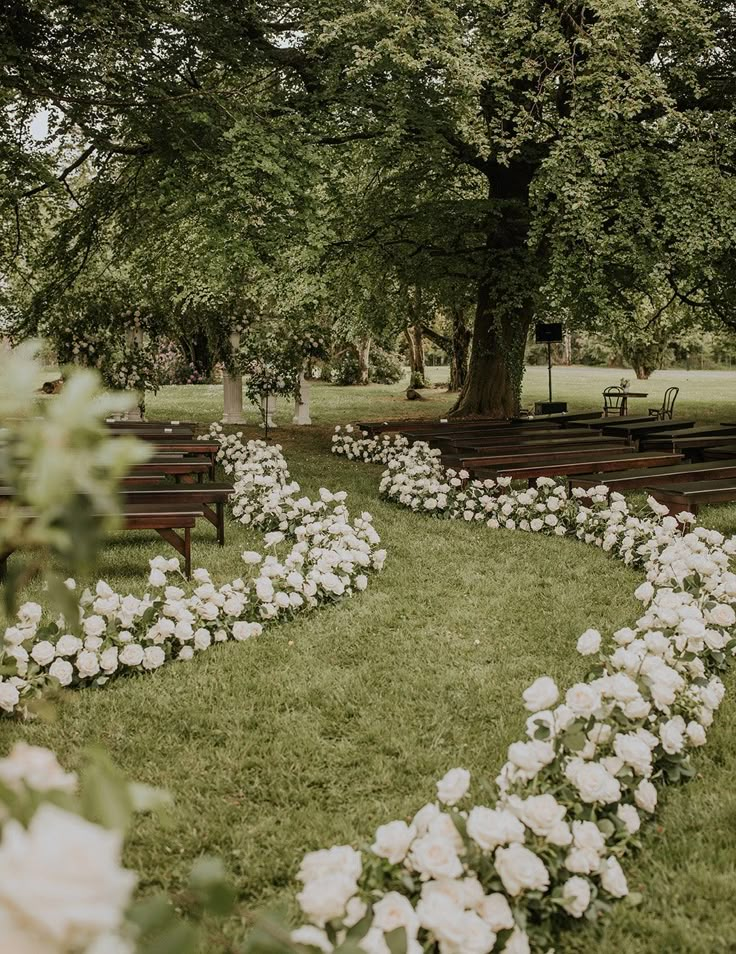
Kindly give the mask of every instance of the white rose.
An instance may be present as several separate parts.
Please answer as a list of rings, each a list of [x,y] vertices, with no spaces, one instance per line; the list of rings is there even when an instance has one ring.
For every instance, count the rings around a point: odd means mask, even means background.
[[[648,581],[641,584],[634,592],[634,597],[638,600],[648,604],[654,596],[654,586]]]
[[[597,653],[601,647],[601,633],[594,629],[588,629],[580,636],[577,642],[577,650],[580,655],[591,655]]]
[[[292,941],[297,944],[316,948],[325,954],[330,954],[334,949],[328,938],[326,933],[322,930],[312,925],[305,925],[292,931],[290,936]]]
[[[164,664],[166,658],[163,650],[160,646],[154,645],[145,648],[143,656],[143,665],[144,669],[151,670],[158,668]]]
[[[565,700],[567,705],[577,716],[588,717],[601,707],[601,701],[600,694],[591,686],[585,683],[577,683],[567,690]]]
[[[468,790],[470,782],[470,774],[466,769],[458,768],[449,770],[441,780],[437,782],[437,789],[439,801],[450,806],[454,805],[464,797]]]
[[[56,656],[76,656],[82,647],[82,640],[70,633],[66,633],[56,641]]]
[[[420,873],[432,878],[459,878],[463,872],[462,864],[457,854],[456,847],[452,840],[446,837],[430,833],[414,841],[411,851],[411,858],[414,868]]]
[[[530,954],[531,949],[527,933],[517,927],[506,943],[503,949],[503,954]]]
[[[98,615],[91,615],[84,620],[83,626],[83,630],[86,636],[91,637],[100,637],[106,630],[107,624],[104,618]]]
[[[244,551],[241,556],[241,557],[245,563],[250,565],[254,565],[261,562],[262,558],[261,554],[255,551]]]
[[[495,855],[495,867],[507,892],[514,897],[526,890],[533,890],[546,891],[549,885],[549,873],[541,859],[531,851],[520,844],[515,843],[506,848],[502,847],[497,849]]]
[[[118,651],[117,647],[113,646],[104,650],[100,656],[100,667],[105,673],[110,674],[116,671],[118,667]]]
[[[505,809],[492,809],[481,806],[476,806],[470,810],[467,821],[467,832],[470,838],[484,850],[491,851],[502,845],[507,845],[513,842],[523,843],[525,836],[524,824],[511,812]]]
[[[143,647],[135,643],[126,643],[119,655],[119,662],[124,665],[129,666],[137,666],[142,663],[144,656]]]
[[[619,800],[621,794],[620,783],[601,764],[593,762],[580,762],[580,764],[569,763],[566,769],[566,775],[578,790],[583,801],[587,803],[595,803],[608,804]]]
[[[617,756],[625,763],[631,766],[637,774],[647,777],[652,773],[652,755],[650,747],[639,737],[632,733],[619,733],[614,740],[614,750]]]
[[[67,686],[73,681],[74,671],[72,664],[66,660],[58,657],[49,668],[49,674],[56,679],[57,679],[61,686]]]
[[[383,896],[373,907],[373,925],[383,932],[388,933],[402,926],[405,930],[408,939],[415,938],[419,927],[419,920],[411,903],[407,898],[396,891],[392,891]]]
[[[348,845],[338,845],[327,849],[323,849],[306,854],[303,859],[297,875],[298,879],[305,883],[334,874],[343,874],[356,882],[362,873],[362,858],[360,853]]]
[[[582,916],[589,906],[591,898],[591,891],[589,882],[584,878],[578,876],[574,876],[565,882],[563,886],[562,897],[563,906],[571,916],[578,918]]]
[[[376,830],[375,841],[371,848],[374,854],[387,859],[391,864],[398,864],[404,859],[418,831],[412,826],[407,825],[404,821],[398,820],[381,826]]]
[[[692,721],[688,723],[686,731],[688,739],[691,745],[696,746],[703,746],[706,742],[706,733],[704,727],[697,722]]]
[[[523,696],[525,707],[528,711],[535,712],[551,708],[557,701],[559,696],[559,692],[554,680],[549,677],[541,676],[524,691]]]
[[[201,628],[194,632],[194,645],[197,650],[201,651],[207,649],[211,643],[211,637],[210,633],[207,629]]]
[[[560,805],[551,793],[537,796],[532,796],[524,800],[517,798],[510,800],[510,808],[519,819],[536,834],[542,837],[546,837],[555,832],[563,821],[566,813],[565,805]]]
[[[486,897],[478,908],[478,912],[483,919],[488,923],[492,930],[497,933],[503,930],[509,930],[513,928],[515,924],[512,911],[505,895],[497,892],[491,894]]]
[[[56,653],[55,646],[47,640],[42,640],[35,644],[30,653],[31,657],[39,666],[44,667],[49,665],[55,657]]]
[[[726,604],[717,604],[707,612],[707,617],[709,621],[715,625],[723,627],[732,627],[736,621],[736,613],[730,605]]]
[[[677,754],[683,750],[685,743],[685,737],[686,725],[682,717],[678,716],[662,724],[660,731],[660,736],[664,751],[670,754]]]
[[[15,913],[46,938],[49,949],[60,950],[84,948],[101,933],[115,931],[120,925],[136,881],[135,874],[122,868],[120,862],[122,838],[118,832],[109,831],[47,803],[40,806],[26,830],[15,821],[6,822],[0,847],[0,905]]]
[[[612,856],[604,860],[600,871],[601,883],[604,889],[614,897],[618,898],[625,897],[628,893],[628,887],[626,879],[618,860]]]
[[[634,834],[639,830],[641,823],[639,815],[635,807],[627,804],[619,804],[617,811],[617,815],[624,825],[629,834]]]
[[[92,678],[99,673],[100,669],[99,659],[96,653],[91,651],[83,651],[76,656],[75,664],[78,672],[81,678]]]
[[[322,928],[327,923],[343,916],[348,902],[356,892],[357,888],[356,880],[343,873],[332,873],[316,879],[308,881],[301,892],[297,896],[297,900],[307,917],[317,925]]]
[[[158,588],[165,586],[167,583],[167,577],[163,571],[154,567],[150,572],[148,580],[149,585],[153,587]]]
[[[21,786],[25,785],[37,792],[56,791],[75,792],[77,784],[77,776],[62,769],[54,753],[47,749],[18,741],[14,745],[9,755],[0,761],[0,781],[15,791],[22,791]]]
[[[650,813],[654,812],[657,802],[657,794],[656,789],[652,783],[644,778],[639,784],[634,794],[636,805],[640,808]]]
[[[426,834],[431,824],[440,814],[439,806],[435,803],[429,803],[417,812],[412,821],[412,825],[416,830],[417,834],[422,835]]]

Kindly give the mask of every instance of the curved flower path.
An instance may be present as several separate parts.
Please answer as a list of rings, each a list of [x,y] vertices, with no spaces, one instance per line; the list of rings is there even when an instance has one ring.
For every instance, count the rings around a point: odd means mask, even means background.
[[[381,496],[418,513],[528,532],[570,536],[599,547],[645,574],[634,595],[643,604],[643,615],[605,640],[593,628],[580,635],[576,649],[591,662],[587,678],[563,691],[543,674],[522,694],[528,716],[526,738],[511,745],[497,778],[498,798],[494,805],[473,805],[468,797],[470,774],[462,768],[451,769],[437,784],[437,796],[409,821],[397,820],[378,827],[373,844],[362,852],[344,845],[306,855],[299,873],[304,888],[297,898],[309,923],[293,932],[295,939],[317,950],[331,951],[355,940],[369,954],[434,951],[444,954],[523,954],[551,949],[559,932],[580,918],[595,919],[629,891],[621,861],[636,842],[640,825],[655,813],[659,786],[686,780],[694,774],[689,754],[703,743],[725,691],[720,676],[732,660],[736,646],[736,576],[732,568],[736,540],[698,526],[682,530],[692,518],[682,514],[677,519],[650,498],[647,513],[632,513],[624,497],[600,485],[588,497],[543,478],[534,489],[513,491],[508,480],[468,481],[468,474],[442,469],[437,453],[421,442],[411,446],[403,439],[370,439],[348,427],[333,436],[333,452],[350,459],[388,464],[380,485]]]
[[[226,436],[219,425],[212,425],[209,435],[222,443],[217,457],[235,485],[231,505],[234,519],[263,532],[267,556],[254,551],[243,552],[243,577],[216,587],[206,569],[194,570],[194,588],[181,578],[178,558],[152,560],[148,583],[152,591],[141,597],[116,593],[103,579],[97,582],[94,594],[86,589],[79,597],[81,635],[70,633],[63,619],[47,620],[39,603],[27,602],[20,607],[15,624],[6,628],[0,658],[0,712],[22,714],[27,704],[50,684],[75,687],[102,686],[125,673],[153,671],[172,661],[187,661],[221,641],[244,641],[259,635],[268,624],[352,595],[366,588],[370,571],[381,570],[386,555],[367,512],[352,520],[344,503],[347,494],[322,489],[318,500],[299,495],[299,485],[291,480],[280,446],[257,441],[242,442],[238,434]]]

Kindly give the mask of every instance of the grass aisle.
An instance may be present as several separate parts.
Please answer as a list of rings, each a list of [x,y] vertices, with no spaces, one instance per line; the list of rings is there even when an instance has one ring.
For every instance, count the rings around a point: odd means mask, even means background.
[[[170,789],[177,801],[170,826],[144,819],[131,841],[126,861],[142,873],[144,887],[178,888],[192,861],[202,852],[220,852],[236,878],[244,910],[294,898],[293,876],[304,851],[338,842],[365,842],[378,824],[414,811],[434,793],[434,781],[455,764],[469,767],[477,782],[493,779],[509,744],[524,730],[520,693],[538,674],[549,673],[564,687],[583,672],[584,662],[573,651],[577,636],[591,624],[605,631],[627,623],[638,610],[631,595],[639,577],[600,552],[573,541],[548,539],[424,519],[377,500],[379,468],[340,461],[328,455],[329,422],[386,412],[381,391],[315,388],[318,428],[279,430],[293,474],[309,492],[323,485],[348,491],[350,511],[370,510],[389,553],[385,571],[356,599],[273,629],[256,642],[220,646],[189,664],[176,664],[150,676],[120,681],[107,689],[69,694],[53,725],[0,724],[2,747],[19,737],[53,747],[67,766],[76,764],[84,747],[101,743],[129,776]],[[637,910],[618,905],[600,938],[591,931],[567,937],[560,951],[645,954],[735,951],[736,917],[732,902],[736,860],[736,719],[729,695],[698,763],[704,777],[672,793],[630,876],[631,889],[642,887],[645,902]],[[152,537],[130,534],[107,550],[98,573],[112,584],[141,589],[145,561],[161,549]],[[221,389],[168,388],[150,404],[150,416],[208,419],[221,415]],[[239,551],[256,540],[229,524],[226,551],[214,547],[207,529],[196,534],[194,562],[208,566],[218,581],[237,575]]]

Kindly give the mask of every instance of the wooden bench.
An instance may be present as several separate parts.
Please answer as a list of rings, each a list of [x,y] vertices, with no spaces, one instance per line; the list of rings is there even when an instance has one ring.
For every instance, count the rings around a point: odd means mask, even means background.
[[[540,477],[553,477],[594,472],[600,473],[629,469],[636,464],[642,467],[651,467],[664,466],[682,461],[682,457],[677,454],[646,454],[626,453],[621,455],[614,454],[601,459],[576,461],[558,461],[540,465],[512,465],[499,467],[496,472],[496,477],[509,477],[533,481]]]
[[[186,505],[168,505],[164,507],[159,504],[127,503],[122,515],[123,530],[154,530],[184,558],[184,568],[186,577],[191,578],[191,530],[195,525],[197,519],[203,516],[202,508],[192,504]],[[7,576],[7,561],[13,550],[0,552],[0,582]],[[2,488],[0,492],[0,496],[9,496]],[[110,514],[98,514],[101,519]],[[29,520],[34,516],[29,513]],[[180,535],[177,531],[181,531],[184,535]]]
[[[200,440],[188,438],[167,437],[165,438],[157,438],[154,443],[157,455],[166,454],[179,454],[196,457],[206,456],[210,461],[210,476],[214,481],[217,455],[220,448],[220,442],[213,440]]]
[[[606,417],[600,414],[596,418],[581,420],[577,422],[577,426],[589,428],[593,430],[600,430],[605,426],[616,424],[618,425],[637,424],[645,424],[649,422],[655,421],[655,419],[648,415],[630,415],[611,417]]]
[[[719,446],[731,446],[734,442],[734,435],[720,435],[716,434],[690,438],[685,431],[682,438],[674,437],[659,440],[655,435],[646,441],[646,450],[658,450],[669,449],[677,451],[692,460],[704,460],[704,451]]]
[[[660,431],[686,430],[695,426],[695,420],[674,421],[668,420],[663,421],[651,418],[646,421],[623,423],[615,419],[609,419],[610,423],[602,425],[601,430],[603,434],[624,434],[631,439],[640,440],[646,436],[655,434]]]
[[[193,506],[201,509],[201,515],[215,527],[217,535],[217,542],[222,546],[225,541],[224,511],[225,505],[233,492],[233,485],[224,483],[192,484],[149,484],[142,485],[127,485],[120,489],[127,507],[140,505],[159,505],[162,510],[170,506]]]
[[[702,456],[704,461],[725,460],[732,458],[736,458],[736,443],[731,444],[727,444],[714,447],[710,447],[702,449]]]
[[[671,513],[686,511],[697,514],[700,507],[705,504],[730,503],[736,501],[736,476],[726,479],[699,481],[697,482],[663,486],[649,486],[649,492],[658,502],[668,507]]]
[[[489,454],[481,456],[464,456],[460,458],[462,468],[467,470],[471,473],[478,469],[495,469],[517,465],[522,466],[526,465],[530,466],[585,461],[592,463],[599,460],[612,459],[619,456],[626,456],[629,460],[634,452],[627,448],[605,448],[584,448],[576,450],[556,450],[526,451],[510,453],[500,451],[496,454]]]
[[[649,487],[653,483],[680,483],[710,479],[720,479],[736,477],[736,456],[732,460],[689,463],[683,463],[670,466],[647,469],[634,469],[617,473],[609,479],[602,482],[599,475],[589,474],[573,477],[569,482],[571,487],[575,486],[589,489],[604,483],[613,491],[623,491]]]
[[[186,478],[196,479],[201,483],[205,474],[211,474],[212,468],[211,458],[177,455],[155,455],[144,463],[135,465],[130,472],[130,476],[143,477],[149,476],[149,481],[156,479],[157,475],[171,476],[178,482]]]
[[[552,450],[568,448],[573,449],[592,447],[626,447],[630,446],[624,437],[603,437],[593,434],[583,437],[568,438],[554,434],[548,439],[523,441],[519,439],[518,443],[492,442],[482,439],[474,441],[455,440],[448,442],[448,446],[460,452],[469,453],[476,451],[480,453],[492,453],[495,448],[501,453],[509,448],[520,448],[541,449],[548,448]]]

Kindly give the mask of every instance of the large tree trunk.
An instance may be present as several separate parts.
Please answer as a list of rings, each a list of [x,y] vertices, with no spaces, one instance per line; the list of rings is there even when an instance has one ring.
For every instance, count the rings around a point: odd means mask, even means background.
[[[532,316],[529,309],[514,313],[505,308],[498,318],[492,306],[490,290],[487,283],[482,283],[479,290],[468,375],[463,389],[450,413],[452,417],[482,416],[500,419],[518,415],[523,374],[526,339]]]
[[[451,356],[450,377],[448,391],[462,391],[466,381],[468,370],[468,362],[471,334],[465,323],[463,309],[456,305],[451,308],[452,320],[452,333]]]
[[[369,366],[370,350],[372,341],[370,337],[361,337],[356,345],[359,367],[359,379],[358,383],[361,385],[366,385],[370,384]]]
[[[494,204],[496,214],[493,227],[487,237],[487,271],[479,283],[468,375],[463,390],[450,413],[452,417],[481,416],[500,419],[518,414],[524,368],[524,355],[528,330],[533,316],[533,302],[542,277],[534,254],[529,247],[529,187],[538,166],[538,157],[532,155],[529,161],[522,158],[507,165],[494,164],[488,168],[489,198]]]
[[[425,369],[422,326],[419,322],[414,325],[404,329],[404,333],[407,341],[407,349],[409,361],[410,373],[409,388],[420,389],[428,387],[425,376]]]

